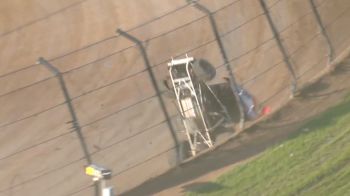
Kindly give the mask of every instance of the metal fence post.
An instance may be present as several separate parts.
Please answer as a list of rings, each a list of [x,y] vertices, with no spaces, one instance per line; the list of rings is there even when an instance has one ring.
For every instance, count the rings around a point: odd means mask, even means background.
[[[332,43],[328,34],[324,26],[320,15],[315,4],[314,0],[309,0],[312,10],[316,19],[318,25],[325,40],[328,47],[328,65],[330,65],[334,57],[334,49]]]
[[[73,127],[72,127],[78,136],[80,143],[82,149],[86,160],[88,165],[92,164],[92,160],[89,152],[88,151],[87,145],[83,136],[80,125],[73,106],[71,102],[71,99],[67,88],[61,72],[48,61],[42,57],[38,58],[37,63],[38,64],[44,65],[50,72],[56,76],[59,81],[60,86],[62,91],[64,95],[65,101],[67,104],[68,109],[72,119],[71,123],[72,123]],[[95,189],[95,196],[99,196],[99,187],[97,183],[95,181],[94,185]]]
[[[180,163],[181,162],[180,157],[180,151],[178,138],[177,138],[175,130],[171,122],[171,119],[169,114],[166,108],[165,103],[162,97],[160,89],[158,85],[154,74],[150,63],[148,57],[146,50],[143,45],[141,41],[135,37],[120,29],[117,29],[117,33],[136,44],[138,47],[142,56],[149,75],[153,86],[155,90],[161,107],[164,115],[166,119],[167,124],[169,128],[176,147],[176,165]]]
[[[262,8],[267,19],[271,30],[279,48],[283,56],[283,59],[292,78],[292,82],[291,87],[292,96],[294,96],[297,90],[297,78],[291,62],[289,58],[286,50],[282,43],[280,36],[275,26],[273,21],[266,4],[264,0],[259,0]]]
[[[220,36],[218,30],[216,22],[213,15],[211,11],[203,5],[198,3],[198,2],[193,0],[189,0],[188,2],[194,4],[192,5],[200,11],[206,14],[209,18],[211,26],[211,28],[213,32],[221,54],[224,61],[225,68],[229,75],[229,83],[232,91],[236,99],[240,114],[240,124],[239,126],[241,130],[244,128],[245,114],[243,104],[241,99],[239,95],[239,90],[238,85],[236,81],[229,61],[223,44]]]

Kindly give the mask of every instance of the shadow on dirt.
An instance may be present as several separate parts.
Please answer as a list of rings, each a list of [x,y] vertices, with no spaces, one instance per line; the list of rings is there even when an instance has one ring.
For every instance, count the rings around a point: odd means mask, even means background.
[[[225,187],[219,184],[212,182],[202,182],[198,183],[193,183],[183,186],[182,185],[183,191],[183,193],[190,192],[192,192],[198,194],[208,193],[215,192],[219,190],[225,189]]]
[[[350,88],[347,88],[337,89],[333,91],[320,93],[321,92],[327,89],[328,89],[330,84],[322,78],[320,81],[307,87],[301,91],[299,97],[304,98],[318,98],[332,95],[333,94],[342,92],[349,89]],[[349,74],[350,72],[350,61],[345,61],[340,64],[332,71],[330,75],[334,77],[336,77],[340,75]]]
[[[350,59],[349,59],[346,61],[342,62],[336,67],[332,73],[332,75],[337,75],[346,74],[350,72]]]
[[[304,89],[300,92],[300,97],[306,98],[305,97],[313,96],[314,94],[324,90],[328,88],[329,88],[330,84],[323,80],[318,81],[320,82],[311,85]]]

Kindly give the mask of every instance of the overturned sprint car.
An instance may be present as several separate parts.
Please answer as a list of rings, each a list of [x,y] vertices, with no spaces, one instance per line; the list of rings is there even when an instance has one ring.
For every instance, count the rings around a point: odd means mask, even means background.
[[[203,59],[196,59],[186,56],[185,58],[179,59],[173,59],[168,63],[169,77],[163,83],[173,95],[172,97],[176,99],[177,104],[185,130],[185,132],[190,149],[191,155],[195,156],[201,149],[213,147],[212,132],[220,127],[229,127],[234,125],[240,118],[240,114],[238,110],[238,103],[241,103],[244,108],[244,114],[246,119],[254,119],[258,117],[253,97],[245,90],[241,87],[237,86],[240,101],[236,99],[227,79],[223,83],[209,85],[208,82],[214,78],[216,74],[216,69],[207,61]]]

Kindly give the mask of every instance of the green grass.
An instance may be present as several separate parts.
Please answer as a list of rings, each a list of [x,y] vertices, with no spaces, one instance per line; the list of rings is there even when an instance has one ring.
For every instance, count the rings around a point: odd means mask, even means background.
[[[235,195],[239,196],[250,195],[276,195],[280,196],[287,195],[314,195],[319,196],[350,195],[350,101],[349,96],[343,103],[329,110],[315,119],[303,126],[302,130],[306,130],[297,136],[267,150],[252,161],[238,167],[220,177],[215,181],[204,185],[189,192],[188,195],[227,195],[231,196]]]

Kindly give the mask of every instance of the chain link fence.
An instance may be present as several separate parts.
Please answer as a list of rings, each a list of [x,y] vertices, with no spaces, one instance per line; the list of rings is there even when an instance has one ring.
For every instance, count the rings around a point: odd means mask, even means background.
[[[186,2],[181,6],[154,19],[125,31],[143,44],[151,69],[147,68],[141,52],[137,45],[119,34],[57,57],[48,59],[50,63],[59,69],[66,84],[82,130],[83,138],[79,138],[71,128],[67,107],[57,79],[49,73],[42,65],[34,64],[0,76],[0,99],[2,106],[0,129],[1,147],[0,162],[6,170],[1,176],[0,195],[21,192],[34,195],[46,193],[50,195],[92,195],[94,187],[89,178],[83,175],[83,168],[86,163],[85,156],[78,141],[84,139],[92,162],[111,168],[114,174],[110,182],[121,193],[176,166],[181,160],[179,149],[183,127],[174,101],[166,97],[166,89],[162,82],[168,75],[166,64],[171,57],[180,57],[186,54],[210,61],[217,70],[216,81],[229,76],[208,16]],[[293,78],[290,68],[295,74],[297,92],[328,70],[347,53],[350,42],[348,36],[350,29],[345,27],[350,16],[350,4],[345,0],[325,0],[321,1],[285,0],[264,1],[266,8],[265,11],[258,0],[228,0],[217,2],[202,0],[197,2],[209,9],[216,22],[218,32],[236,81],[253,95],[259,107],[269,106],[275,111],[288,102],[294,93],[292,88]],[[6,142],[6,138],[16,136],[15,144]],[[10,181],[6,179],[13,175],[14,169],[19,176]],[[157,88],[150,78],[150,71],[154,74]],[[160,104],[159,95],[165,104],[163,109]],[[20,78],[15,87],[10,84]],[[29,163],[20,166],[12,163]],[[267,14],[272,19],[269,23]],[[169,119],[164,115],[166,110]]]

